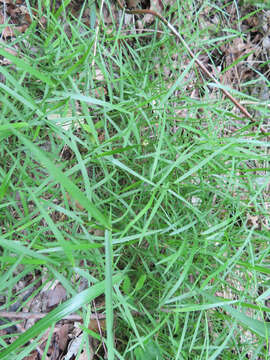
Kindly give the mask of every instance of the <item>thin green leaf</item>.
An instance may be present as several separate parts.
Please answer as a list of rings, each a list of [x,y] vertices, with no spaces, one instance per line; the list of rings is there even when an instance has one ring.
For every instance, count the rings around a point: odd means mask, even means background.
[[[125,113],[129,113],[130,112],[126,110],[120,106],[111,104],[111,103],[101,100],[89,96],[81,95],[83,94],[69,93],[61,93],[61,95],[63,95],[68,98],[91,104],[103,107],[107,110],[114,110]]]
[[[113,300],[112,291],[113,285],[112,281],[113,255],[113,251],[111,237],[111,233],[106,230],[105,233],[105,257],[106,261],[105,266],[105,290],[106,322],[107,338],[108,360],[114,360],[114,336],[113,325],[114,321],[113,306]]]

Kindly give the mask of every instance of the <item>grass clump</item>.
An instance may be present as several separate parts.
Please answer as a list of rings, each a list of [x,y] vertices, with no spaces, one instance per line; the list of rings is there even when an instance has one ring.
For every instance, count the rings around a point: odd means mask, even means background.
[[[18,321],[9,321],[3,316],[0,358],[24,358],[40,345],[42,334],[65,316],[76,311],[83,317],[83,340],[81,346],[90,348],[88,322],[94,299],[106,297],[99,310],[106,314],[107,333],[103,333],[104,349],[97,346],[95,358],[124,359],[261,359],[267,357],[269,324],[268,294],[269,256],[268,134],[258,131],[270,109],[245,92],[235,91],[238,100],[248,102],[249,111],[257,114],[256,124],[243,119],[221,93],[199,75],[184,49],[179,48],[166,27],[161,26],[163,32],[132,34],[122,27],[124,18],[108,27],[102,14],[100,18],[92,3],[85,4],[90,10],[90,27],[83,23],[83,7],[77,18],[66,12],[64,3],[59,11],[46,8],[46,27],[41,28],[37,20],[10,44],[0,48],[0,54],[12,62],[9,66],[1,68],[4,80],[0,85],[2,107],[0,125],[1,147],[0,187],[1,251],[1,311],[8,311],[16,303],[20,303],[15,311],[22,311],[50,282],[59,281],[65,289],[68,300],[54,309],[48,315],[10,342],[11,334],[3,331],[13,325],[16,333]],[[200,28],[199,21],[191,34],[189,16],[195,11],[199,20],[209,4],[205,2],[196,8],[192,1],[184,1],[173,8],[176,15],[186,12],[182,32],[193,48],[205,50],[213,68],[218,67],[220,47],[231,39],[231,35]],[[224,22],[228,21],[226,4],[219,2],[210,10]],[[7,47],[16,46],[17,56],[8,54]],[[42,4],[38,2],[36,17],[41,16]],[[201,34],[212,36],[209,46]],[[257,71],[257,76],[263,78],[269,87],[268,79]],[[95,16],[98,20],[99,32],[95,32]],[[26,290],[17,286],[21,282],[26,285]],[[116,11],[111,3],[111,14]],[[80,287],[83,281],[88,289]],[[49,336],[45,348],[49,349]],[[31,290],[25,298],[27,287]]]

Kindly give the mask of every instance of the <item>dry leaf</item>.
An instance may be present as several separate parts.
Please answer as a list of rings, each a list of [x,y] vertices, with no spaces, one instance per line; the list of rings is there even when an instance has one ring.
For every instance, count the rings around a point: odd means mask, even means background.
[[[140,2],[140,0],[127,0],[127,6],[129,9],[133,9],[138,8],[138,6]]]
[[[11,60],[4,58],[2,59],[4,60],[0,60],[0,64],[3,66],[4,65],[9,65],[13,62]],[[15,56],[17,56],[17,51],[13,50],[14,49],[6,48],[4,47],[3,49],[7,52]]]
[[[48,291],[48,307],[52,307],[59,304],[60,303],[66,298],[66,291],[64,287],[59,283],[58,283],[54,289]]]
[[[64,324],[59,328],[58,335],[59,338],[58,343],[59,349],[64,352],[67,346],[68,340],[68,336],[70,328],[69,324]]]
[[[26,30],[29,26],[28,24],[23,24],[25,25],[17,26],[9,26],[5,27],[3,31],[2,32],[2,36],[5,40],[6,39],[10,37],[14,37],[16,34],[16,32],[20,32],[21,33],[25,32]]]
[[[101,332],[100,331],[99,329],[101,329],[102,332],[105,332],[106,328],[106,320],[104,319],[97,320],[95,319],[91,319],[89,325],[88,324],[88,329],[89,329],[97,333]]]
[[[78,359],[79,360],[92,360],[94,357],[94,352],[92,348],[91,347],[90,345],[90,356],[89,358],[86,350],[85,348],[82,353],[80,355]]]
[[[82,334],[75,338],[70,342],[68,351],[63,360],[70,360],[74,357],[72,356],[76,356],[78,352],[82,341],[83,335],[84,334]]]

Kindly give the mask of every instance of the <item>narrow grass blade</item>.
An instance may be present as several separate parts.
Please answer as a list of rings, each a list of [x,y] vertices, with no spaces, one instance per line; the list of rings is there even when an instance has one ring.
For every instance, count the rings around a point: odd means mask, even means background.
[[[128,232],[130,228],[132,228],[134,224],[136,224],[140,218],[146,214],[148,210],[152,207],[152,204],[155,198],[156,194],[156,192],[158,191],[154,190],[151,197],[150,198],[148,202],[145,206],[137,215],[131,222],[129,222],[121,235],[120,239],[122,239],[127,232]]]
[[[58,18],[61,14],[63,11],[68,5],[72,0],[67,0],[63,1],[61,5],[55,13],[54,15],[55,19],[59,19]]]
[[[24,96],[19,94],[16,88],[16,92],[11,86],[11,88],[4,84],[0,83],[0,88],[2,88],[3,89],[5,93],[9,94],[12,98],[16,99],[20,102],[25,106],[36,112],[39,115],[43,115],[42,111],[34,104],[25,97]]]
[[[215,350],[213,354],[209,358],[209,360],[213,360],[218,359],[218,357],[223,351],[226,348],[227,344],[231,338],[234,334],[235,329],[236,327],[236,323],[234,323],[229,333],[226,337],[222,344],[218,346],[217,350]]]
[[[239,300],[230,300],[232,301],[225,300],[227,301],[222,301],[213,303],[201,304],[197,304],[186,306],[181,307],[177,308],[170,308],[170,311],[173,312],[178,313],[182,313],[194,311],[199,311],[211,309],[218,307],[223,307],[228,304],[232,304],[239,303]]]
[[[162,302],[161,306],[169,301],[173,295],[179,288],[185,279],[186,276],[192,264],[194,255],[195,255],[196,251],[192,251],[191,255],[185,263],[185,266],[183,271],[178,280],[165,297],[162,301]]]
[[[83,94],[67,93],[60,93],[63,95],[69,98],[94,105],[97,105],[103,107],[107,110],[114,110],[125,113],[129,113],[128,111],[124,109],[120,106],[111,104],[111,103],[104,101],[88,96],[82,95]]]
[[[113,256],[113,250],[112,246],[111,233],[106,230],[105,233],[105,257],[106,261],[105,268],[105,283],[106,315],[106,320],[107,340],[108,360],[114,360],[114,337],[113,326],[114,318],[113,309],[112,286],[113,288],[112,278]]]
[[[5,195],[8,189],[11,176],[12,176],[13,172],[16,168],[18,164],[18,160],[17,160],[12,167],[5,176],[3,176],[0,187],[0,202],[1,202]],[[1,140],[1,134],[0,136],[0,142]],[[1,129],[0,131],[1,133]]]
[[[224,310],[228,313],[234,318],[248,328],[249,330],[254,332],[267,340],[269,338],[270,330],[270,324],[266,322],[255,319],[253,319],[250,317],[246,315],[241,311],[232,307],[228,305],[233,302],[229,301],[226,301],[221,305]],[[203,294],[209,299],[213,300],[214,301],[216,297],[213,296],[205,292],[200,292]],[[241,302],[239,301],[235,301],[239,303]]]
[[[183,326],[180,342],[178,348],[177,354],[176,356],[176,360],[181,359],[181,357],[179,356],[181,356],[183,344],[185,336],[187,331],[187,327],[189,318],[189,313],[187,313],[185,317],[185,319],[184,328]]]
[[[189,72],[196,60],[196,58],[193,59],[191,59],[188,65],[175,82],[171,87],[169,90],[161,100],[160,103],[161,108],[168,100],[178,87],[184,83],[186,85],[185,75]]]
[[[33,194],[31,194],[31,196],[40,211],[41,214],[47,223],[50,229],[53,233],[55,237],[55,238],[59,243],[59,244],[66,255],[67,259],[69,260],[73,268],[75,265],[75,260],[72,253],[71,249],[67,246],[68,242],[64,237],[63,235],[56,225],[53,221],[48,212],[42,205],[37,197]],[[29,188],[29,193],[31,193],[30,189]]]

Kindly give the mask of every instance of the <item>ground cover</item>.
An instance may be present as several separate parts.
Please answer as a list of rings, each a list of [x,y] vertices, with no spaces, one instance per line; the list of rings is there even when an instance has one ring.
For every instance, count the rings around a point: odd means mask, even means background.
[[[269,7],[266,3],[209,1],[129,2],[130,7],[141,6],[158,10],[178,29],[197,57],[218,80],[221,85],[216,85],[203,74],[188,53],[166,26],[153,17],[124,14],[115,2],[67,1],[62,3],[43,1],[3,1],[1,5],[1,91],[0,151],[1,293],[0,358],[32,359],[267,359],[269,351],[269,143]],[[224,87],[253,116],[250,121],[219,89]]]

